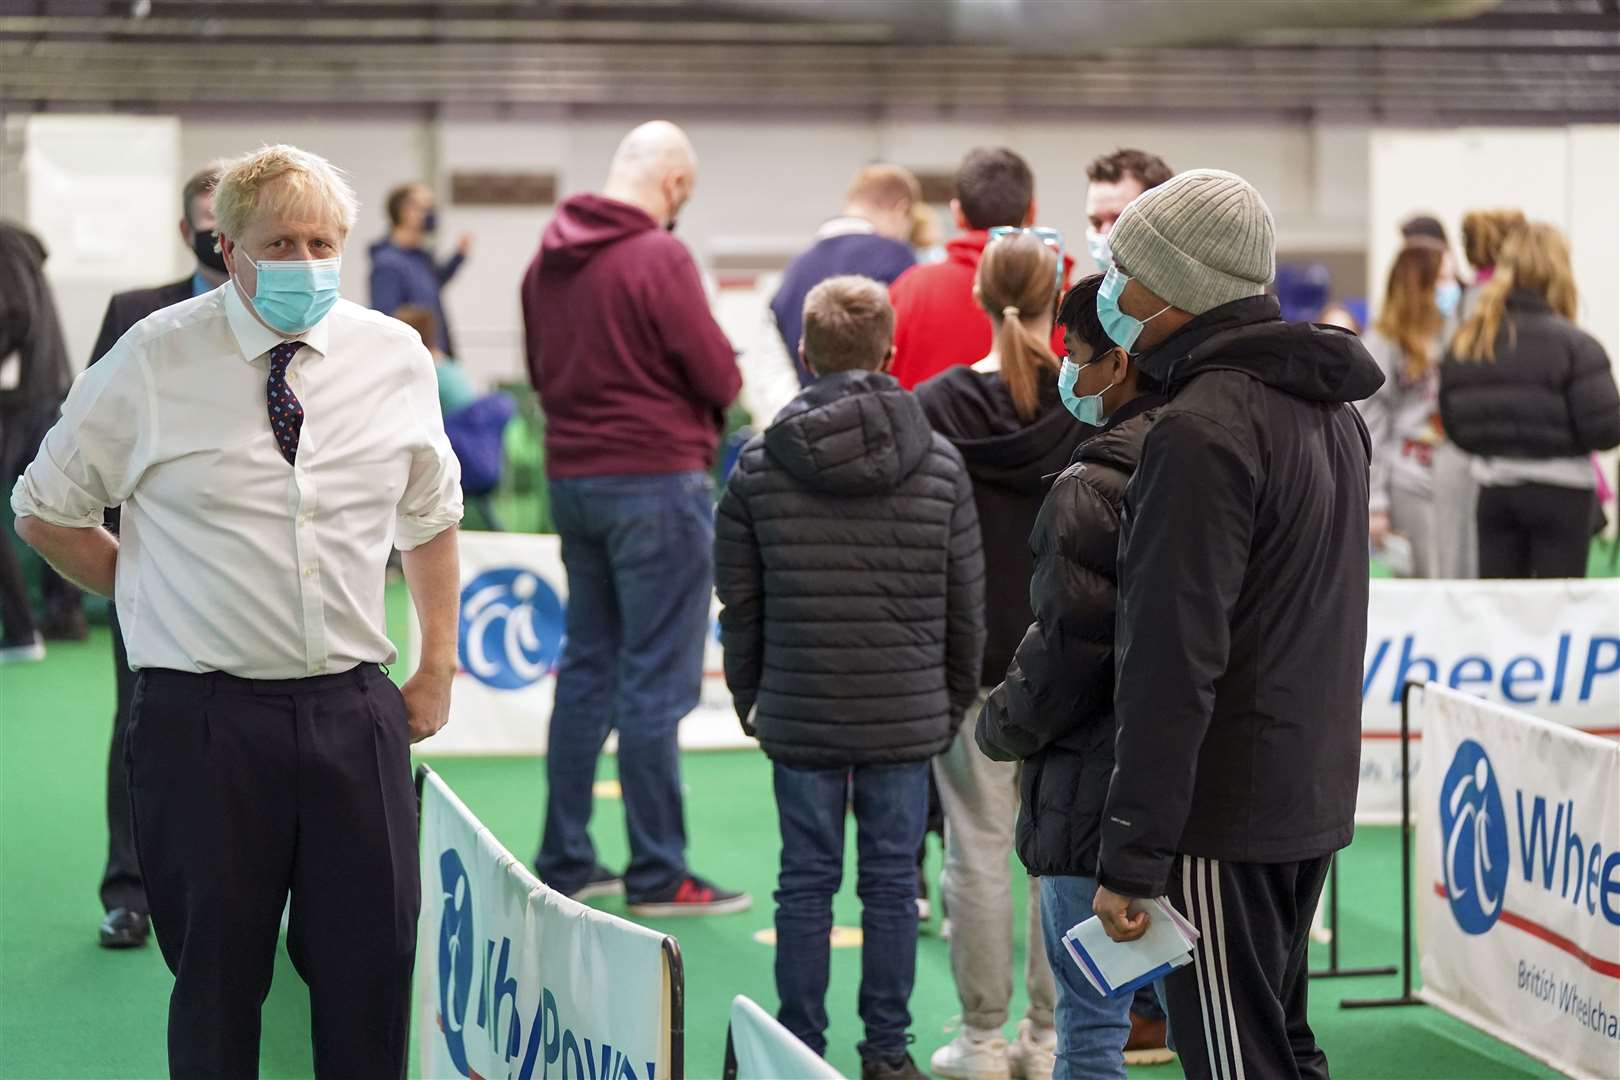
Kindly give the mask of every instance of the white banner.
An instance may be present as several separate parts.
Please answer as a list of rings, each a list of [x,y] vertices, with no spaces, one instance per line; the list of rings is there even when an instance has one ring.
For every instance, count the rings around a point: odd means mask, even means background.
[[[1620,735],[1620,579],[1558,581],[1372,581],[1363,688],[1363,734],[1358,822],[1370,824],[1397,823],[1400,810],[1400,693],[1407,680],[1432,681],[1567,726],[1609,736]],[[1414,739],[1410,752],[1415,773],[1423,742]]]
[[[1431,763],[1418,784],[1417,911],[1424,999],[1574,1077],[1620,1076],[1620,745],[1462,694],[1431,685],[1413,701],[1423,716],[1426,752]]]
[[[544,754],[555,691],[555,672],[564,642],[567,584],[557,535],[463,532],[459,536],[462,583],[460,599],[460,671],[453,686],[451,721],[441,732],[419,745],[420,752],[431,754]],[[681,724],[680,741],[683,748],[715,748],[753,745],[742,732],[723,678],[722,656],[711,616],[701,703]],[[413,669],[420,651],[420,628],[412,614],[407,651]]]
[[[422,899],[418,938],[415,1000],[422,1076],[430,1080],[453,1080],[458,1077],[516,1080],[667,1080],[671,1076],[670,991],[662,935],[567,899],[544,886],[494,838],[435,773],[423,776],[420,843]]]
[[[733,1000],[730,1012],[730,1039],[736,1066],[735,1080],[843,1080],[842,1074],[807,1046],[765,1010],[746,996],[738,995]]]

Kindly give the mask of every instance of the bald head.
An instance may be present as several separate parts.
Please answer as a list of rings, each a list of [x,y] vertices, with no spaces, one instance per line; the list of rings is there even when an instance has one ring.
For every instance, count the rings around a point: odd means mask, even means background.
[[[653,121],[639,126],[628,133],[620,143],[611,165],[604,194],[609,197],[638,206],[666,227],[671,226],[690,194],[695,181],[696,157],[691,142],[681,128],[667,121]]]

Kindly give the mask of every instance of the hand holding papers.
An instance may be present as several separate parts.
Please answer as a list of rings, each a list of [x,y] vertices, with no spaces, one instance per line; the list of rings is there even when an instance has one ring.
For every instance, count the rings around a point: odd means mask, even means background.
[[[1149,914],[1149,924],[1144,936],[1127,943],[1116,942],[1108,937],[1099,919],[1095,916],[1070,929],[1063,937],[1064,945],[1087,979],[1101,996],[1119,997],[1188,963],[1199,933],[1164,897],[1130,901],[1132,914],[1144,911]]]

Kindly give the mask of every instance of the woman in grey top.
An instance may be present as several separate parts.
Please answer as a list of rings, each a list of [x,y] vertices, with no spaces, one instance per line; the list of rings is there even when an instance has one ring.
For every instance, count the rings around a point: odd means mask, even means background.
[[[1370,531],[1374,548],[1382,551],[1399,575],[1422,578],[1474,577],[1475,540],[1460,524],[1473,519],[1474,485],[1459,454],[1447,441],[1439,419],[1438,372],[1461,292],[1445,243],[1422,236],[1410,238],[1391,266],[1382,309],[1364,343],[1386,376],[1381,390],[1359,405],[1372,437]]]

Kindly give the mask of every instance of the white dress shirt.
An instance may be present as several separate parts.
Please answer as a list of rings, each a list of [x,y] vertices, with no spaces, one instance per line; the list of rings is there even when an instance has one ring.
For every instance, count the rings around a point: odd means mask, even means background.
[[[288,466],[271,434],[266,403],[268,351],[282,340],[256,320],[230,284],[156,313],[137,324],[75,382],[57,422],[11,495],[14,512],[66,527],[98,527],[105,507],[123,505],[115,596],[131,667],[223,672],[254,679],[287,679],[342,672],[364,662],[389,663],[397,654],[385,632],[385,567],[391,546],[409,551],[460,521],[462,510],[459,465],[444,434],[432,358],[410,327],[342,299],[301,340],[306,344],[291,361],[287,381],[306,411],[295,466]]]

